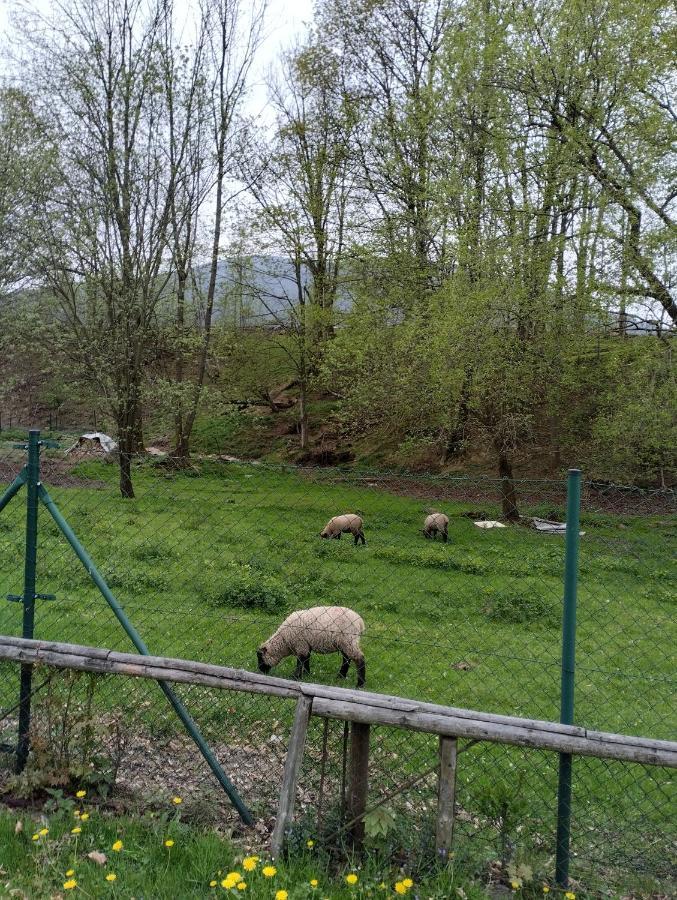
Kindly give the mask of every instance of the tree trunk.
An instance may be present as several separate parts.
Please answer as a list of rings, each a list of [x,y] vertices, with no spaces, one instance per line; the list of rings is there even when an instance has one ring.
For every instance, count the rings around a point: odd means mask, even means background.
[[[302,450],[306,450],[309,442],[308,439],[308,420],[306,400],[306,391],[305,380],[302,378],[300,387],[299,406],[300,445]]]
[[[504,518],[510,522],[517,522],[520,517],[517,504],[517,495],[513,477],[513,472],[512,465],[506,452],[502,449],[498,449],[498,472],[501,479],[501,491],[502,513]]]

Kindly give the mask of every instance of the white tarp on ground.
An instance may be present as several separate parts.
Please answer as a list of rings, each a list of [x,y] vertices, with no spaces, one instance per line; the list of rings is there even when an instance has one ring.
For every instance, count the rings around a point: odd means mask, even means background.
[[[83,450],[92,449],[97,450],[101,449],[106,454],[114,452],[118,446],[116,442],[109,436],[103,433],[97,432],[83,433],[78,439],[65,453],[69,453],[74,450],[79,449]]]
[[[540,532],[566,535],[566,523],[559,523],[534,517],[532,520],[535,528]],[[580,531],[580,535],[583,536],[586,532]]]
[[[508,526],[498,521],[475,521],[474,523],[477,527],[485,529],[496,528],[504,528]]]

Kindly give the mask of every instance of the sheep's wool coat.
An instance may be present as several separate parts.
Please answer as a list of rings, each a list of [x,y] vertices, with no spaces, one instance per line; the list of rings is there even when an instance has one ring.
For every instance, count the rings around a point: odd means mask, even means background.
[[[354,611],[345,607],[333,606],[327,607],[321,606],[292,612],[267,642],[268,647],[277,657],[282,650],[284,655],[306,656],[309,652],[323,653],[343,652],[352,659],[360,655],[359,638],[366,628],[363,619]]]
[[[435,513],[428,516],[425,520],[425,529],[428,531],[435,529],[442,531],[448,526],[449,520],[445,514],[441,513]]]

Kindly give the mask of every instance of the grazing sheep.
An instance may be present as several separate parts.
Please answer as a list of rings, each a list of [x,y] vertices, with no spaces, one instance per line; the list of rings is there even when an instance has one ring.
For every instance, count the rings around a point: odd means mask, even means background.
[[[342,533],[353,533],[355,546],[361,540],[364,546],[366,542],[362,526],[363,524],[361,517],[355,514],[345,514],[334,517],[329,521],[320,534],[321,538],[334,539],[340,539]]]
[[[443,541],[447,543],[448,537],[448,529],[449,519],[444,513],[433,513],[425,519],[423,532],[426,538],[434,539],[439,532]]]
[[[300,678],[304,672],[310,674],[310,656],[312,651],[322,654],[340,652],[344,658],[337,677],[346,678],[351,660],[355,663],[357,671],[357,686],[361,687],[365,683],[366,671],[365,657],[360,648],[360,636],[365,628],[363,619],[354,611],[346,607],[320,606],[291,613],[272,636],[259,646],[257,653],[259,670],[266,674],[283,659],[292,655],[297,657],[297,664],[293,677]]]

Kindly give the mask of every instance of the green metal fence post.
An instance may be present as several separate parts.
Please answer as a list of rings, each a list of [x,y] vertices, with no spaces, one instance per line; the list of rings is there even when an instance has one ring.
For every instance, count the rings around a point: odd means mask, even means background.
[[[575,652],[577,596],[581,486],[582,474],[579,469],[569,469],[567,483],[567,500],[564,587],[564,606],[562,628],[561,695],[560,723],[574,724]],[[556,884],[567,888],[569,875],[572,765],[572,753],[560,753],[559,765],[556,850]]]
[[[23,613],[22,626],[22,637],[32,639],[34,635],[34,619],[36,592],[36,575],[38,524],[38,505],[40,434],[39,430],[29,430],[28,459],[26,470],[27,504],[25,550],[24,581],[22,600]],[[30,733],[32,665],[22,663],[20,674],[18,737],[16,764],[17,773],[23,772],[30,748]]]
[[[39,496],[70,545],[140,654],[149,656],[149,651],[143,640],[128,618],[123,608],[113,594],[84,548],[60,512],[44,486],[40,485]],[[254,822],[252,815],[241,799],[235,787],[229,780],[183,704],[166,681],[157,680],[160,687],[231,801],[245,824],[252,826]]]

